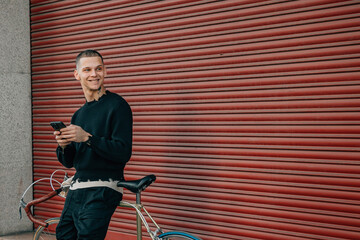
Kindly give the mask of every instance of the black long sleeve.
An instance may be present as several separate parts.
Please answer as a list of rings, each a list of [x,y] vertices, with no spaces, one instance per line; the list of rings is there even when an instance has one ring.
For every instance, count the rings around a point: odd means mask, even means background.
[[[58,160],[66,167],[75,167],[76,171],[75,179],[79,178],[81,181],[94,180],[106,180],[108,179],[119,180],[123,178],[123,170],[126,163],[130,160],[132,149],[132,126],[133,122],[131,109],[127,102],[117,94],[108,91],[97,101],[89,102],[85,104],[73,115],[71,123],[79,126],[92,135],[90,144],[74,142],[63,150],[57,149]]]
[[[73,143],[71,143],[71,144],[65,147],[65,149],[59,146],[58,147],[56,150],[57,156],[60,163],[64,166],[68,168],[72,168],[74,164],[73,159],[74,161],[75,152],[75,148],[73,145]]]

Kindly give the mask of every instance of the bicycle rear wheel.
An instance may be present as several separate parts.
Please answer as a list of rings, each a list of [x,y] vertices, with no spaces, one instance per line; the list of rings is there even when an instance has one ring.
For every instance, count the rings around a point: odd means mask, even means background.
[[[160,235],[159,234],[159,238],[162,240],[201,240],[201,239],[194,236],[190,234],[182,232],[167,232]]]
[[[49,218],[51,219],[47,219],[45,222],[49,224],[47,228],[40,226],[36,229],[33,240],[56,240],[56,233],[55,235],[56,228],[59,222],[60,218]]]

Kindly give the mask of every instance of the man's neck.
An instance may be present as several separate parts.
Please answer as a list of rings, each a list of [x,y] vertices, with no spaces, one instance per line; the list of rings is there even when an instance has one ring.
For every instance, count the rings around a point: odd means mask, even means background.
[[[105,93],[106,95],[106,91],[105,87],[100,87],[98,90],[94,91],[88,90],[84,90],[84,94],[87,102],[90,102],[96,100],[94,101],[98,101],[102,95],[103,96]]]

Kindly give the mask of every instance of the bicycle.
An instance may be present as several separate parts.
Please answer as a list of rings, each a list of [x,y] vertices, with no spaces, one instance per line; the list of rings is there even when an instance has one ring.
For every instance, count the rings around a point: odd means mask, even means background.
[[[151,216],[149,212],[145,208],[141,201],[141,192],[151,185],[156,179],[156,175],[148,175],[140,179],[131,181],[120,181],[118,184],[119,187],[123,187],[136,194],[136,204],[123,201],[119,203],[119,207],[129,207],[135,209],[136,214],[137,236],[137,240],[142,240],[142,224],[144,225],[149,235],[152,240],[201,240],[201,239],[185,232],[177,231],[164,232]],[[55,230],[60,218],[51,218],[44,221],[35,218],[31,211],[31,207],[35,205],[50,199],[58,195],[64,195],[67,190],[68,186],[62,186],[55,190],[52,183],[55,171],[49,179],[53,191],[42,197],[31,201],[27,203],[23,200],[24,196],[30,187],[40,181],[48,178],[41,179],[31,184],[23,195],[20,201],[20,219],[21,217],[21,209],[23,207],[29,219],[38,226],[34,234],[33,240],[43,240],[48,239],[50,240],[55,239]],[[151,229],[145,216],[149,218],[156,228],[153,232]],[[62,185],[57,180],[56,182]],[[66,174],[65,179],[68,178]],[[141,212],[145,212],[145,215]]]

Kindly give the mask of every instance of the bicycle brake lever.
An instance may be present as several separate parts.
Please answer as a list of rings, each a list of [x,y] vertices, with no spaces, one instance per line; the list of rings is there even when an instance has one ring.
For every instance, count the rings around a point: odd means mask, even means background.
[[[25,201],[24,202],[23,197],[20,201],[20,207],[26,208],[24,207],[27,205]]]
[[[21,221],[22,217],[22,213],[21,208],[25,208],[26,204],[24,200],[23,199],[23,198],[20,199],[19,210],[19,216]]]

